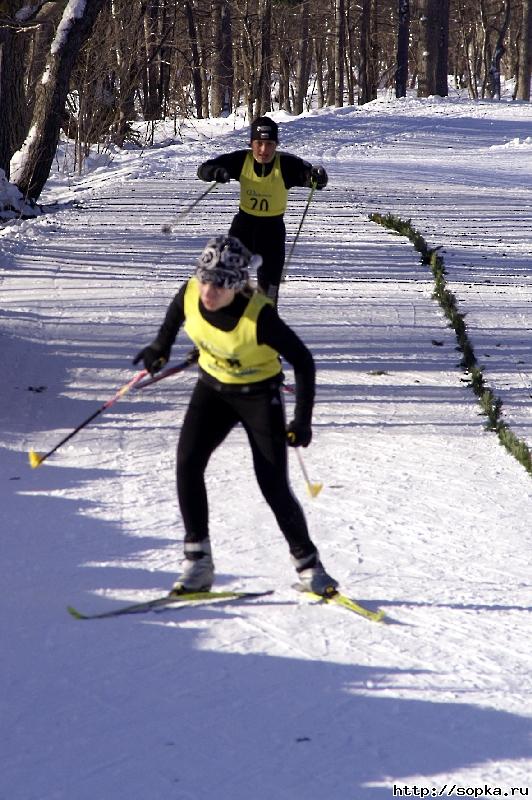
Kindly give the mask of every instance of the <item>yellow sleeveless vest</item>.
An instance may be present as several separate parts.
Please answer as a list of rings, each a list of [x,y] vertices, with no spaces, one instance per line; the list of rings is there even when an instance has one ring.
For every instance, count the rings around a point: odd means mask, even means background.
[[[249,152],[246,156],[239,179],[240,185],[240,208],[247,213],[259,217],[269,217],[283,215],[286,209],[288,193],[283,180],[280,164],[280,155],[276,153],[272,170],[268,176],[260,177],[255,174],[253,154]]]
[[[227,384],[239,385],[266,380],[280,373],[281,367],[277,352],[268,346],[257,344],[257,320],[260,310],[270,302],[266,297],[255,292],[250,299],[242,316],[233,330],[227,332],[214,327],[203,318],[199,309],[200,292],[198,280],[193,276],[188,282],[184,298],[185,325],[184,330],[198,348],[200,353],[198,363],[204,371],[222,383]]]

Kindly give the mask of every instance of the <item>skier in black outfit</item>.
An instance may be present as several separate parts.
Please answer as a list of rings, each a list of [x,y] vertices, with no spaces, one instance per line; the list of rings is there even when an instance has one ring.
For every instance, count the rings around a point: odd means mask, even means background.
[[[240,205],[228,233],[238,238],[251,251],[262,256],[262,264],[257,273],[259,289],[276,303],[285,259],[285,248],[286,232],[284,220],[288,190],[294,186],[324,188],[329,178],[323,166],[314,166],[298,157],[284,152],[277,152],[278,138],[278,125],[268,117],[258,117],[251,125],[251,150],[240,150],[218,156],[201,164],[197,173],[200,180],[225,183],[232,179],[240,181]]]
[[[173,589],[176,593],[210,589],[214,578],[214,571],[209,534],[207,498],[204,475],[210,456],[239,422],[243,425],[250,443],[256,476],[263,495],[270,506],[287,541],[301,585],[321,594],[338,583],[325,572],[316,548],[309,536],[304,514],[289,485],[287,471],[287,445],[307,447],[312,437],[311,423],[315,386],[315,370],[312,355],[295,333],[282,321],[268,298],[250,288],[248,267],[260,264],[260,257],[254,256],[234,237],[220,235],[208,242],[200,257],[195,275],[182,286],[171,303],[155,340],[135,357],[134,364],[141,362],[153,375],[167,360],[181,326],[199,349],[199,379],[194,389],[183,423],[177,450],[177,492],[185,529],[183,573]],[[294,419],[287,427],[280,389],[283,378],[279,354],[294,367],[296,391]]]

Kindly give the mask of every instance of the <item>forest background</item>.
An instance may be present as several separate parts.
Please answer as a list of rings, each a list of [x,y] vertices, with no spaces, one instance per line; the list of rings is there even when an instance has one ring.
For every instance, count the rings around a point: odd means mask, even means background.
[[[142,144],[135,121],[148,121],[148,139],[160,119],[174,119],[174,135],[179,136],[180,119],[226,116],[241,108],[249,118],[279,109],[298,115],[311,107],[361,105],[376,99],[378,91],[387,90],[399,98],[414,90],[418,97],[447,96],[449,84],[473,98],[500,99],[510,85],[512,100],[529,102],[532,54],[532,0],[306,0],[55,0],[29,3],[22,0],[0,0],[0,170],[2,179],[15,185],[30,206],[35,204],[49,176],[62,130],[72,145],[74,169],[80,172],[91,150]]]

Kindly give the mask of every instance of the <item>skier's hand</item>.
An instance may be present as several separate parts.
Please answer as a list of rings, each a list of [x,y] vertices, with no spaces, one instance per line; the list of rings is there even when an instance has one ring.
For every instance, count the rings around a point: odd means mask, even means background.
[[[287,431],[286,430],[287,435],[288,445],[292,447],[307,447],[310,443],[312,439],[312,430],[310,425],[298,422],[294,420],[288,424]]]
[[[213,173],[213,180],[219,183],[226,183],[230,181],[230,175],[228,171],[223,167],[216,167]]]
[[[132,363],[136,365],[142,360],[146,370],[153,376],[163,368],[167,361],[167,359],[157,350],[151,346],[147,346],[137,354]]]
[[[316,184],[316,188],[319,190],[323,188],[327,185],[328,181],[328,176],[325,170],[322,166],[314,166],[311,170],[311,181]]]

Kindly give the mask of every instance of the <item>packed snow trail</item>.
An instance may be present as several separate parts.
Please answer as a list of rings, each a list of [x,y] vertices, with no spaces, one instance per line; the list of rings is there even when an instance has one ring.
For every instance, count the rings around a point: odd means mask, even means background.
[[[366,208],[355,207],[350,175],[357,164],[331,152],[331,185],[313,201],[287,282],[281,289],[280,312],[312,348],[319,370],[313,445],[303,453],[309,474],[325,484],[318,498],[308,499],[296,460],[292,460],[292,480],[326,564],[348,594],[385,611],[395,624],[377,626],[337,608],[310,604],[290,588],[295,576],[283,541],[254,481],[246,438],[238,429],[214,456],[207,475],[218,588],[275,589],[275,595],[247,608],[192,609],[149,617],[78,623],[66,614],[67,603],[96,609],[156,596],[169,587],[179,567],[182,531],[174,497],[174,445],[195,376],[194,369],[127,397],[35,471],[27,466],[28,449],[46,450],[102,403],[132,374],[131,358],[154,334],[178,285],[189,273],[206,236],[228,226],[236,194],[229,184],[169,239],[160,227],[205,185],[185,179],[198,159],[198,145],[170,166],[165,151],[148,152],[135,175],[118,170],[81,197],[81,205],[18,227],[16,236],[6,237],[6,266],[2,274],[2,480],[4,590],[2,684],[1,800],[210,800],[214,797],[253,800],[386,800],[395,786],[526,787],[530,772],[530,610],[529,571],[531,501],[529,476],[488,431],[457,363],[456,341],[432,296],[432,280],[408,242],[367,221]],[[385,198],[394,174],[372,169],[368,159],[363,171]],[[508,311],[491,292],[486,308],[495,327]],[[288,124],[317,134],[326,114]],[[290,232],[294,233],[306,196],[291,199]],[[424,159],[412,132],[412,179]],[[189,347],[181,335],[173,352],[178,360]],[[224,137],[216,147],[236,145],[237,133]],[[329,114],[330,144],[338,114]],[[360,119],[353,114],[352,139]],[[489,121],[481,133],[490,141]]]

